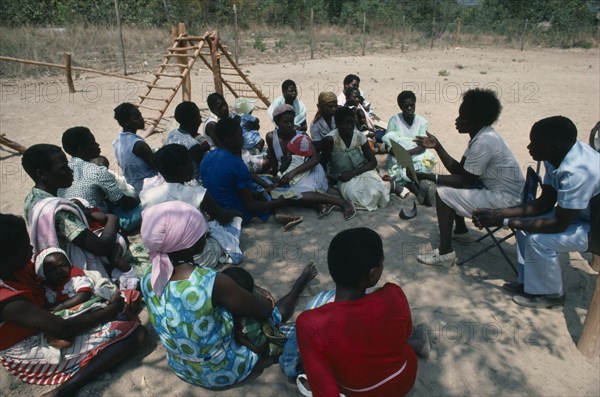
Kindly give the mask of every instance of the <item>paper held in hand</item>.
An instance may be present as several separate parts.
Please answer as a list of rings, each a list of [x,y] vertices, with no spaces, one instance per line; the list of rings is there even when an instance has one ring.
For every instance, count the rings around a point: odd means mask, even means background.
[[[401,145],[394,141],[390,140],[395,159],[396,159],[398,164],[402,166],[407,169],[407,174],[414,182],[418,183],[418,179],[414,167],[411,155]]]

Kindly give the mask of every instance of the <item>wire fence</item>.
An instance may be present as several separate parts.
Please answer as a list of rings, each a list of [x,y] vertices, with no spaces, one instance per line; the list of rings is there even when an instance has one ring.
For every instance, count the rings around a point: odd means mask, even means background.
[[[170,25],[184,21],[190,33],[199,34],[218,28],[237,60],[243,63],[293,61],[344,55],[365,55],[390,51],[410,51],[423,48],[476,47],[494,46],[525,49],[537,46],[595,48],[599,45],[599,1],[571,0],[557,1],[535,0],[387,0],[262,0],[211,1],[205,0],[147,0],[120,2],[118,15],[123,23],[124,46],[121,47],[115,12],[115,0],[100,0],[93,2],[70,0],[50,2],[0,0],[4,26],[0,26],[0,55],[46,62],[61,62],[63,52],[72,52],[75,66],[115,71],[123,68],[124,59],[131,64],[130,71],[134,73],[153,69],[171,40]],[[56,72],[0,63],[0,77],[37,76]]]

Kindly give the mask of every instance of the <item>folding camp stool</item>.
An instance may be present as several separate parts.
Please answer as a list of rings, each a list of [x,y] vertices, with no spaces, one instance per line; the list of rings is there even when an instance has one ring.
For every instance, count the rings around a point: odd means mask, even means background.
[[[492,229],[485,227],[487,233],[483,236],[474,241],[478,243],[484,240],[488,237],[491,238],[492,242],[484,248],[471,256],[468,259],[457,262],[456,265],[462,265],[482,255],[495,247],[497,247],[504,258],[509,264],[516,275],[518,273],[517,269],[512,260],[508,256],[501,244],[515,235],[515,230],[511,228],[511,232],[507,235],[499,239],[494,234],[503,228],[501,227],[497,227]],[[541,179],[539,175],[540,166],[540,162],[537,162],[536,171],[530,166],[528,166],[526,176],[525,182],[522,193],[522,203],[530,202],[536,198],[538,188],[541,184]]]

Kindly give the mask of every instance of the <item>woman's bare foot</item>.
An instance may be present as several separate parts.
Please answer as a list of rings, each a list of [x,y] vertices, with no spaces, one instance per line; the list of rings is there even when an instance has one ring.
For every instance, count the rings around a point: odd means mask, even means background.
[[[294,308],[300,295],[310,281],[314,279],[318,273],[318,270],[314,262],[310,262],[305,267],[300,275],[294,283],[289,293],[276,302],[276,306],[279,310],[281,314],[282,322],[286,322],[290,318],[294,311]]]
[[[348,221],[355,217],[356,215],[356,211],[357,211],[353,203],[348,201],[346,201],[344,206],[343,207],[343,215],[345,220]]]
[[[327,216],[331,213],[335,206],[332,204],[320,204],[318,207],[318,219],[320,219]]]
[[[298,288],[301,292],[308,284],[311,281],[318,275],[318,270],[315,264],[312,261],[306,265],[301,274],[298,278],[294,284],[293,289]]]
[[[275,220],[283,226],[283,230],[285,231],[289,230],[303,221],[303,218],[299,216],[295,216],[287,214],[277,213],[279,214],[275,214]]]

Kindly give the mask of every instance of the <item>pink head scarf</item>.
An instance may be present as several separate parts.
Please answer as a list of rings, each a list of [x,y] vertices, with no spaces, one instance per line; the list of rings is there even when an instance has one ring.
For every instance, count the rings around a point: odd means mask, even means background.
[[[192,247],[206,232],[208,227],[204,217],[197,208],[187,203],[179,201],[173,201],[158,204],[144,210],[142,216],[141,238],[149,253],[150,260],[152,264],[151,283],[153,291],[157,296],[161,295],[173,272],[173,266],[167,254]]]

